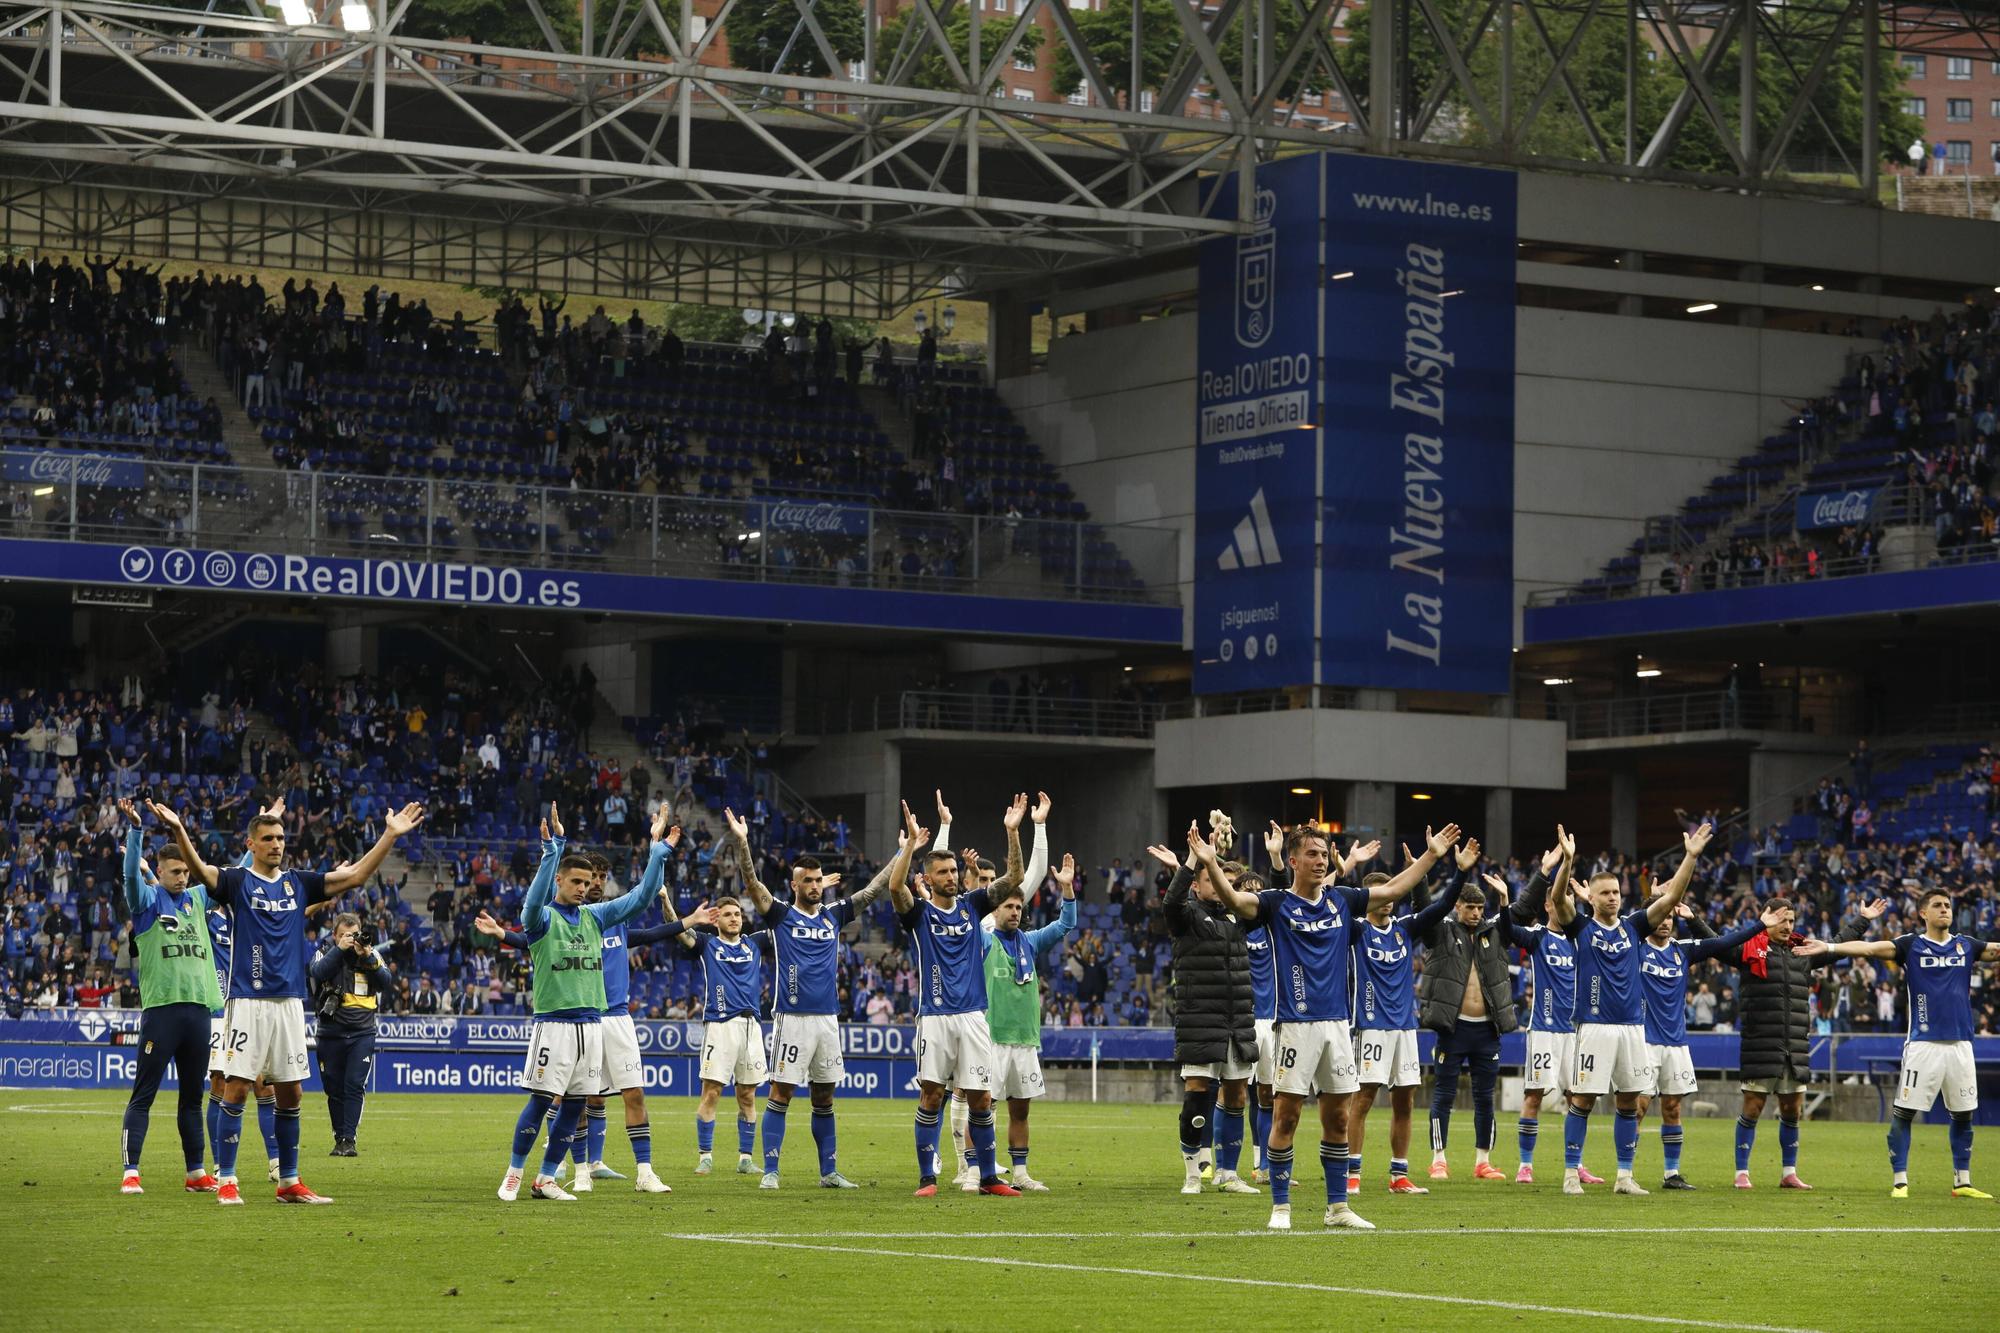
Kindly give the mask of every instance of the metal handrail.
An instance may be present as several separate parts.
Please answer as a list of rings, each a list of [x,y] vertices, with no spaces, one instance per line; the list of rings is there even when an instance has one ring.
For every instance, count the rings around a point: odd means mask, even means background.
[[[227,464],[161,462],[55,441],[41,450],[0,446],[0,523],[9,535],[49,539],[248,549],[319,556],[390,557],[843,587],[960,593],[1066,601],[1178,605],[1178,534],[1173,528],[886,509],[842,502],[783,497],[723,500],[439,478],[294,471]],[[14,502],[25,497],[33,514],[24,524],[10,522]]]
[[[1015,695],[931,690],[907,690],[861,698],[804,700],[799,703],[799,728],[803,733],[834,734],[884,730],[941,730],[1075,738],[1141,739],[1150,737],[1163,712],[1161,705],[1134,701],[1023,697]]]

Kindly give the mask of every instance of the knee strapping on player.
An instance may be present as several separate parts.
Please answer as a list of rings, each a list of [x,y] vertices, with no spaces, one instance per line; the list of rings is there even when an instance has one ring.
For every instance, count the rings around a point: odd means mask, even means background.
[[[1213,1087],[1185,1092],[1179,1122],[1181,1152],[1185,1158],[1195,1158],[1209,1139],[1209,1123],[1214,1114],[1216,1093]]]

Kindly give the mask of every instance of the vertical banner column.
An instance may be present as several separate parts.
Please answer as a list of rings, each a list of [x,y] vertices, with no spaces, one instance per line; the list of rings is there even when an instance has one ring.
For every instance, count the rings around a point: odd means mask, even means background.
[[[1199,276],[1193,644],[1195,690],[1203,694],[1314,683],[1316,663],[1321,326],[1319,305],[1323,155],[1310,154],[1261,167],[1256,180],[1256,229],[1247,236],[1211,240],[1200,247]],[[1218,208],[1230,208],[1237,190],[1233,174],[1218,181]]]
[[[1324,345],[1327,403],[1322,678],[1328,684],[1375,688],[1506,693],[1511,673],[1516,230],[1516,176],[1509,172],[1340,154],[1327,157]]]

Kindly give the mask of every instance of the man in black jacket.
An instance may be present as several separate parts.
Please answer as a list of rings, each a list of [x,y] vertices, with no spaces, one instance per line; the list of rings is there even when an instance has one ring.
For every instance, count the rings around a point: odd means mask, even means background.
[[[392,987],[394,978],[363,934],[360,916],[341,912],[332,923],[332,940],[313,961],[310,972],[318,994],[317,1052],[334,1138],[333,1156],[357,1157],[356,1139],[376,1040],[379,997]]]
[[[1431,1178],[1448,1179],[1446,1156],[1449,1121],[1462,1068],[1471,1068],[1475,1125],[1475,1180],[1504,1180],[1506,1176],[1489,1162],[1498,1135],[1493,1103],[1500,1060],[1500,1037],[1518,1028],[1502,914],[1508,904],[1503,880],[1490,905],[1475,871],[1479,853],[1477,840],[1470,840],[1454,854],[1464,881],[1453,894],[1453,911],[1419,936],[1428,951],[1417,989],[1420,1025],[1436,1034],[1430,1127],[1433,1152]]]
[[[1262,1193],[1238,1175],[1248,1081],[1257,1066],[1257,1044],[1245,926],[1222,905],[1195,849],[1207,846],[1193,823],[1188,830],[1189,851],[1184,863],[1164,845],[1149,847],[1149,854],[1176,871],[1161,904],[1172,938],[1175,1059],[1184,1081],[1184,1098],[1179,1122],[1181,1150],[1186,1170],[1182,1194],[1202,1193],[1199,1154],[1209,1140],[1210,1120],[1221,1100],[1221,1121],[1214,1180],[1220,1191],[1242,1194]],[[1247,893],[1263,889],[1263,882],[1247,873],[1239,881]]]
[[[1772,1094],[1777,1095],[1782,1171],[1780,1189],[1810,1190],[1797,1173],[1804,1090],[1810,1079],[1813,970],[1831,963],[1833,955],[1806,956],[1797,952],[1796,908],[1782,896],[1767,903],[1771,923],[1765,933],[1719,956],[1723,962],[1741,969],[1739,1070],[1742,1081],[1742,1104],[1735,1135],[1736,1189],[1752,1189],[1749,1166],[1759,1118]],[[1859,909],[1863,918],[1871,921],[1885,909],[1886,902]],[[1860,939],[1859,929],[1842,929],[1839,940]]]

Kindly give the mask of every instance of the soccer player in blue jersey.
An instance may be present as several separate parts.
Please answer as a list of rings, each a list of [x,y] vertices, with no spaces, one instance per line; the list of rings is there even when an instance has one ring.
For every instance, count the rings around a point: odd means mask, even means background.
[[[1329,886],[1324,882],[1333,861],[1326,835],[1310,825],[1293,831],[1288,844],[1291,887],[1247,894],[1226,883],[1212,849],[1191,825],[1189,838],[1222,902],[1246,922],[1265,921],[1270,928],[1277,988],[1276,1089],[1269,1153],[1273,1206],[1269,1229],[1291,1229],[1292,1145],[1306,1095],[1317,1088],[1322,1132],[1320,1155],[1326,1178],[1326,1226],[1368,1230],[1374,1226],[1353,1212],[1347,1202],[1349,1104],[1358,1084],[1350,1027],[1351,937],[1357,922],[1373,903],[1394,902],[1407,894],[1460,839],[1456,824],[1435,833],[1427,829],[1424,852],[1400,873],[1372,889]]]
[[[1564,1194],[1583,1194],[1579,1171],[1592,1108],[1597,1098],[1611,1092],[1617,1100],[1613,1142],[1618,1165],[1613,1190],[1624,1195],[1647,1195],[1633,1175],[1638,1133],[1638,1097],[1654,1085],[1645,1039],[1643,987],[1640,972],[1641,950],[1646,935],[1671,914],[1685,895],[1699,857],[1713,834],[1707,822],[1683,837],[1685,858],[1676,872],[1650,904],[1620,916],[1621,892],[1615,876],[1595,876],[1588,887],[1590,916],[1579,914],[1568,878],[1558,881],[1551,921],[1575,940],[1577,959],[1575,1018],[1578,1027],[1565,1128]]]
[[[1528,1038],[1522,1110],[1518,1126],[1520,1164],[1513,1183],[1532,1183],[1540,1113],[1545,1095],[1565,1096],[1574,1059],[1575,948],[1566,932],[1542,922],[1543,915],[1553,919],[1556,882],[1570,883],[1575,851],[1574,839],[1557,825],[1557,846],[1542,855],[1538,870],[1504,918],[1509,942],[1530,954],[1533,982],[1533,1002]],[[1582,1184],[1604,1183],[1580,1164],[1577,1177]]]
[[[586,1097],[604,1094],[602,1026],[605,1009],[602,936],[646,911],[665,871],[661,864],[670,849],[662,842],[652,843],[646,874],[625,894],[614,901],[588,904],[584,900],[596,876],[590,858],[565,851],[566,843],[557,808],[552,804],[545,824],[542,857],[522,909],[525,940],[533,962],[535,1015],[521,1081],[531,1098],[516,1123],[509,1168],[497,1193],[504,1202],[517,1199],[529,1155],[552,1106],[561,1102],[540,1170],[531,1183],[531,1197],[570,1202],[575,1197],[554,1178],[584,1112]],[[649,1136],[634,1135],[635,1149],[650,1142]]]
[[[767,1075],[762,1028],[758,1018],[763,979],[762,939],[744,933],[745,913],[739,900],[727,897],[712,907],[705,903],[665,929],[702,960],[704,1046],[698,1070],[702,1085],[696,1118],[698,1160],[695,1175],[711,1174],[716,1109],[724,1087],[733,1085],[738,1111],[739,1175],[752,1173],[756,1129],[755,1092]]]
[[[672,1188],[660,1180],[652,1164],[649,1120],[644,1098],[644,1075],[635,1026],[629,1011],[630,948],[669,939],[670,933],[662,926],[631,930],[623,921],[601,929],[605,1006],[601,1027],[604,1081],[621,1095],[626,1131],[635,1156],[635,1192],[670,1193]],[[569,1147],[577,1168],[570,1190],[590,1193],[595,1179],[623,1179],[602,1161],[606,1129],[605,1096],[586,1097],[583,1126]],[[668,919],[673,920],[671,888],[665,886],[666,872],[682,832],[677,825],[669,828],[670,808],[663,804],[652,825],[652,843],[666,846],[668,855],[649,858],[640,884],[659,896]],[[583,900],[587,906],[603,902],[610,864],[601,854],[585,853],[594,879]],[[489,929],[485,913],[475,927],[526,953],[531,944],[523,932]]]
[[[1392,1101],[1390,1192],[1421,1195],[1429,1192],[1409,1179],[1408,1160],[1415,1094],[1424,1077],[1419,1055],[1414,963],[1415,941],[1444,920],[1457,900],[1456,885],[1440,885],[1433,899],[1408,916],[1397,918],[1395,900],[1371,901],[1353,936],[1356,992],[1354,1026],[1358,1084],[1348,1117],[1347,1195],[1358,1192],[1361,1181],[1366,1119],[1380,1090],[1389,1089]],[[1390,876],[1379,872],[1364,876],[1361,887],[1371,891],[1389,882]]]
[[[1687,1192],[1696,1189],[1679,1171],[1683,1137],[1681,1111],[1683,1098],[1694,1093],[1697,1086],[1686,1031],[1687,966],[1738,947],[1776,923],[1777,912],[1767,910],[1764,920],[1745,923],[1719,936],[1683,902],[1655,925],[1641,950],[1641,973],[1644,996],[1644,1024],[1649,1058],[1654,1070],[1653,1089],[1660,1101],[1664,1175],[1662,1189]],[[1686,943],[1676,939],[1677,922],[1695,937]],[[1641,1120],[1646,1113],[1648,1096],[1642,1092],[1639,1108]]]
[[[205,1121],[208,1139],[219,1163],[224,1122],[225,1078],[223,1067],[227,1028],[224,1008],[215,1009],[210,1017],[209,1090]],[[228,908],[210,902],[207,920],[219,990],[226,1006],[233,955],[232,915]],[[276,1131],[276,1091],[267,1079],[258,1079],[253,1086],[259,1131],[265,1150],[268,1180],[274,1183],[279,1179]],[[248,865],[247,855],[238,865]]]
[[[398,840],[421,824],[425,808],[415,802],[384,815],[382,836],[357,862],[322,873],[284,869],[285,835],[282,818],[268,813],[251,818],[246,837],[252,865],[218,870],[203,861],[178,814],[160,803],[148,802],[150,811],[169,831],[192,877],[232,911],[235,933],[224,1057],[224,1125],[217,1166],[219,1203],[233,1205],[242,1203],[235,1176],[241,1117],[253,1082],[268,1077],[275,1089],[280,1203],[328,1204],[300,1181],[298,1164],[302,1086],[308,1067],[303,1001],[307,991],[306,909],[369,881]]]
[[[915,1144],[919,1166],[918,1198],[937,1194],[937,1151],[946,1089],[956,1087],[966,1094],[969,1118],[968,1135],[976,1160],[981,1195],[1017,1196],[1020,1192],[1000,1178],[996,1165],[996,1128],[992,1108],[993,1054],[987,1017],[983,932],[979,921],[993,908],[988,894],[980,889],[960,893],[959,861],[952,853],[933,851],[925,857],[923,875],[929,898],[917,898],[903,874],[892,876],[889,888],[902,925],[912,934],[918,967],[918,1063],[919,1103],[915,1118]],[[912,858],[929,841],[930,832],[919,827],[905,804],[902,856]]]
[[[828,1189],[858,1188],[838,1171],[834,1096],[845,1072],[839,1021],[838,970],[841,929],[855,917],[853,901],[826,903],[824,894],[839,877],[826,875],[816,857],[800,857],[791,868],[791,902],[778,901],[757,876],[748,840],[749,822],[724,808],[729,843],[756,919],[771,933],[776,965],[770,1088],[762,1120],[764,1169],[759,1188],[778,1189],[781,1154],[789,1106],[797,1086],[809,1086],[812,1133],[817,1151],[820,1185]]]
[[[1866,957],[1896,962],[1908,993],[1908,1027],[1887,1141],[1892,1173],[1891,1199],[1908,1199],[1908,1160],[1914,1117],[1930,1110],[1941,1093],[1950,1116],[1949,1143],[1953,1166],[1952,1197],[1982,1199],[1994,1197],[1971,1184],[1973,1117],[1978,1105],[1978,1081],[1971,1041],[1975,1030],[1969,998],[1974,964],[2000,961],[2000,945],[1952,932],[1953,906],[1949,894],[1939,887],[1924,892],[1917,909],[1924,930],[1886,940],[1827,942],[1808,938],[1795,947],[1805,956]],[[1878,916],[1888,903],[1881,901],[1867,915]]]

